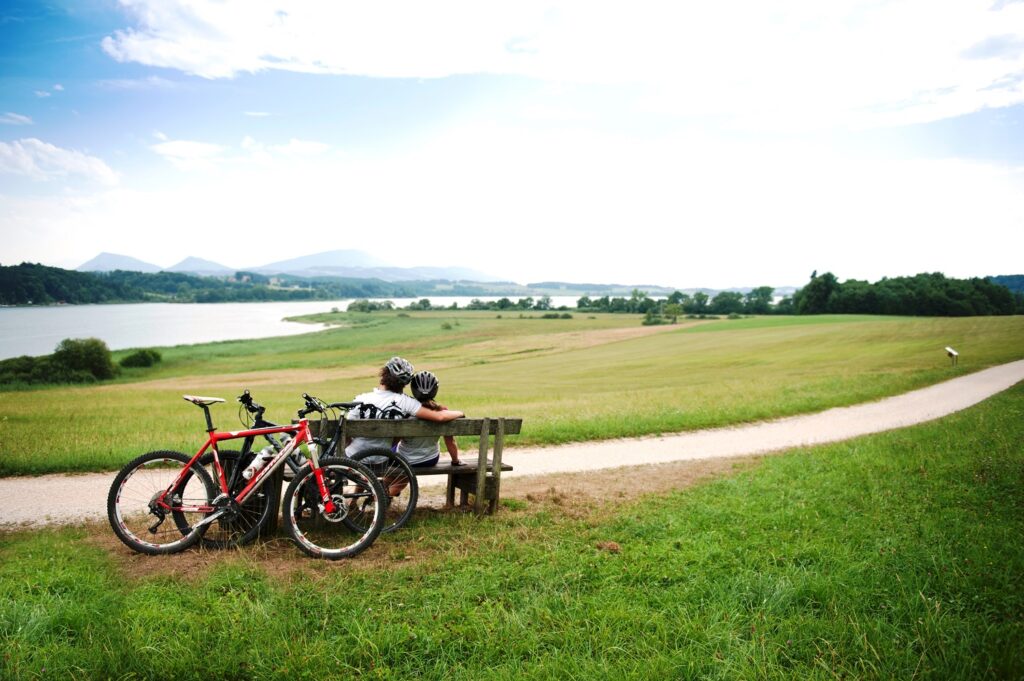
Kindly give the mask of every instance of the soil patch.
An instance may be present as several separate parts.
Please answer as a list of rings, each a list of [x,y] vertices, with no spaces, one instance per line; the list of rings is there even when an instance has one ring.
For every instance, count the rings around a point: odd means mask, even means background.
[[[161,576],[193,581],[206,579],[214,568],[229,564],[257,568],[274,580],[319,580],[338,572],[377,571],[470,553],[478,539],[473,517],[443,542],[426,541],[421,529],[424,518],[441,516],[455,523],[462,516],[472,516],[469,510],[444,507],[444,488],[431,485],[422,489],[423,496],[410,525],[394,534],[381,536],[371,548],[354,558],[340,561],[323,561],[305,557],[285,534],[269,537],[248,546],[226,550],[210,550],[199,547],[167,556],[148,556],[131,551],[116,538],[106,523],[94,522],[86,525],[86,542],[108,554],[121,574],[132,582]],[[516,509],[500,508],[498,519],[510,524],[509,531],[520,540],[528,540],[530,531],[523,527],[516,527],[515,515],[535,513],[553,508],[574,520],[592,517],[596,521],[622,504],[648,494],[659,494],[687,488],[711,478],[752,468],[762,457],[756,456],[736,459],[689,461],[629,468],[628,476],[618,469],[515,478],[502,483],[503,499],[516,501]]]

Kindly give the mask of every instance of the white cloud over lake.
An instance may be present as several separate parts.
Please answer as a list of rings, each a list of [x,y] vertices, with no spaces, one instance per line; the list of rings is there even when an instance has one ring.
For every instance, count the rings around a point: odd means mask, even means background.
[[[350,3],[330,2],[283,3],[270,0],[121,0],[137,23],[104,39],[102,48],[115,59],[171,68],[208,78],[228,78],[244,72],[272,70],[382,77],[435,78],[458,74],[512,74],[565,82],[635,84],[649,89],[644,105],[681,114],[725,114],[749,126],[875,126],[926,121],[1024,101],[1024,83],[1011,77],[1024,69],[1024,3],[993,4],[990,0],[910,0],[866,3],[852,0],[718,3],[539,1],[495,4],[463,1]]]

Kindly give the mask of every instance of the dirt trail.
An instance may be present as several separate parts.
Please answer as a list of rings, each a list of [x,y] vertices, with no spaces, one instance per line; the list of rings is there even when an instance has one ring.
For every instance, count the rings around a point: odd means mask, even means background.
[[[503,458],[516,469],[502,477],[510,478],[508,491],[529,490],[547,484],[550,475],[613,468],[627,464],[652,464],[749,456],[798,447],[838,441],[933,420],[971,406],[1024,380],[1024,359],[963,376],[916,391],[870,403],[748,425],[705,430],[677,435],[565,445],[556,447],[509,449]],[[114,473],[51,475],[27,478],[0,478],[0,527],[72,523],[105,518],[106,495]],[[424,485],[425,498],[434,499],[436,486]],[[586,476],[580,476],[576,482],[581,485]],[[61,500],[55,508],[53,499]],[[523,480],[529,476],[544,476]]]

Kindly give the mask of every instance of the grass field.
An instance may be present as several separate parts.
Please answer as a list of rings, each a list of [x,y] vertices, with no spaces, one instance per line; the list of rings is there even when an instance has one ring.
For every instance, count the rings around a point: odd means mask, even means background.
[[[577,501],[553,490],[541,499],[511,500],[498,515],[478,519],[453,512],[417,515],[409,528],[383,539],[354,561],[324,565],[277,541],[232,553],[193,552],[164,558],[135,557],[117,546],[106,527],[0,535],[0,676],[13,679],[166,678],[589,679],[593,678],[824,679],[1018,679],[1024,677],[1024,541],[1024,385],[934,424],[764,458],[758,465],[689,489],[627,500]]]
[[[301,336],[176,347],[163,350],[164,362],[153,370],[132,370],[112,384],[0,392],[0,475],[116,469],[142,451],[171,448],[192,452],[198,447],[203,428],[200,411],[180,398],[185,393],[234,398],[246,387],[269,408],[268,417],[284,422],[293,415],[303,391],[331,400],[346,400],[375,386],[377,368],[393,354],[405,355],[419,367],[434,370],[442,381],[440,400],[473,416],[512,416],[525,418],[524,432],[509,444],[547,444],[689,430],[821,410],[883,397],[1024,356],[1024,317],[939,319],[846,316],[749,318],[740,320],[690,321],[671,327],[641,327],[635,315],[578,315],[566,321],[460,311],[330,316],[343,327]],[[228,430],[238,423],[234,404],[213,408],[217,425]],[[953,369],[941,349],[949,344],[961,351],[961,364]]]

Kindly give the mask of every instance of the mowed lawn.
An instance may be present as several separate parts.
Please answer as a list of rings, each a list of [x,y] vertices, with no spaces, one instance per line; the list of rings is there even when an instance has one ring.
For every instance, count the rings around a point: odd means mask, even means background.
[[[417,514],[408,528],[382,538],[357,559],[327,564],[305,558],[282,538],[237,551],[192,551],[168,557],[136,557],[118,544],[104,526],[0,535],[0,677],[15,679],[167,678],[182,679],[521,679],[1018,679],[1024,677],[1024,444],[1024,385],[938,422],[822,447],[792,450],[699,486],[621,500],[614,495],[580,499],[553,489],[539,496],[508,500],[497,515],[479,518],[453,511]],[[642,486],[642,474],[622,484]]]
[[[375,386],[377,369],[394,353],[410,358],[418,368],[436,371],[441,381],[440,401],[474,416],[512,416],[525,418],[524,432],[509,444],[546,444],[680,431],[803,413],[880,398],[1024,356],[1024,317],[939,319],[847,316],[749,318],[737,320],[682,320],[674,327],[641,327],[637,315],[579,315],[563,320],[453,311],[421,313],[329,316],[346,326],[303,336],[167,348],[157,369],[131,371],[112,384],[0,392],[0,475],[116,469],[141,452],[156,449],[196,450],[204,433],[200,410],[180,399],[183,393],[218,396],[230,402],[213,408],[217,426],[232,430],[239,423],[233,398],[247,388],[269,408],[268,417],[283,422],[293,417],[304,391],[331,401],[346,400]],[[950,344],[961,352],[960,365],[952,368],[943,351]]]

